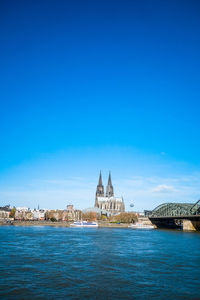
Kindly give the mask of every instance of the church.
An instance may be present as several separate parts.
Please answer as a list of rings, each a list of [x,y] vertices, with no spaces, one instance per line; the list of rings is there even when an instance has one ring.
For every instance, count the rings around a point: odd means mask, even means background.
[[[97,186],[95,202],[95,207],[106,211],[111,215],[119,214],[120,213],[125,211],[125,207],[123,197],[114,197],[114,191],[111,180],[111,174],[109,173],[108,183],[106,189],[106,194],[104,194],[104,187],[102,183],[102,176],[100,171],[99,181]]]

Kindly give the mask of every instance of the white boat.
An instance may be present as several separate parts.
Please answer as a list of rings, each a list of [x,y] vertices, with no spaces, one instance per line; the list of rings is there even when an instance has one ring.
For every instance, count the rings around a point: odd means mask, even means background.
[[[98,223],[96,222],[82,221],[77,221],[71,224],[70,225],[70,226],[75,227],[98,227]]]
[[[155,227],[154,226],[149,224],[136,223],[129,226],[129,227],[133,229],[155,229]]]

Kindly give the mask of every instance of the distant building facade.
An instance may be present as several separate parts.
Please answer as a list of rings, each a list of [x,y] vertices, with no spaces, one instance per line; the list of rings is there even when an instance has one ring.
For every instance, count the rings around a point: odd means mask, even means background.
[[[82,212],[79,210],[75,210],[73,206],[74,205],[68,205],[66,210],[47,210],[45,215],[45,219],[48,220],[55,219],[53,220],[60,221],[77,221],[81,219],[82,217]]]
[[[11,211],[11,209],[9,205],[5,205],[7,206],[0,207],[0,220],[7,219],[9,219]]]
[[[94,207],[99,208],[108,212],[112,215],[114,215],[125,211],[125,207],[123,197],[114,197],[114,190],[112,184],[111,178],[111,174],[109,173],[108,183],[106,189],[106,194],[104,194],[104,187],[102,181],[102,176],[100,171],[99,181],[97,187],[96,194],[95,203]]]

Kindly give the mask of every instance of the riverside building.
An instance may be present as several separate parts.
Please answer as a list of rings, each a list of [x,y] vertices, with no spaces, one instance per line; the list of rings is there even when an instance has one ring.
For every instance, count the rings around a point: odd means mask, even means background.
[[[107,211],[110,215],[115,215],[125,211],[125,207],[123,197],[115,197],[114,194],[114,190],[112,184],[111,178],[111,174],[109,173],[108,183],[106,188],[106,192],[104,195],[104,187],[102,183],[102,176],[100,171],[99,181],[97,187],[96,194],[95,203],[94,207],[103,210]]]

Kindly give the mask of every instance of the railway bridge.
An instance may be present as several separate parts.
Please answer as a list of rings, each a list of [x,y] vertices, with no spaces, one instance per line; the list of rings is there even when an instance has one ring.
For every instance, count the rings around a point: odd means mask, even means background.
[[[181,228],[184,230],[200,230],[200,200],[199,200],[195,203],[165,203],[160,205],[156,207],[153,211],[149,212],[148,217],[154,225],[155,225],[159,228]]]

